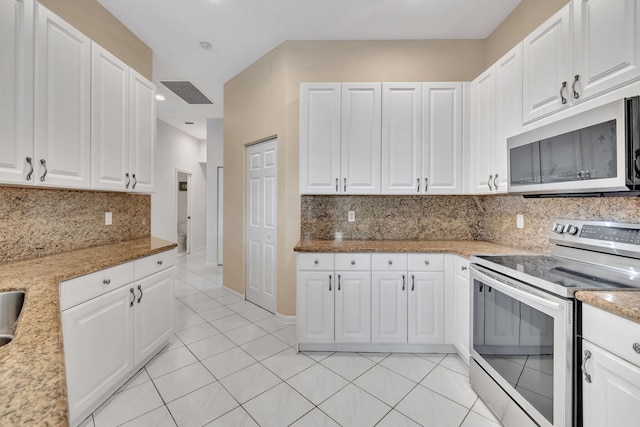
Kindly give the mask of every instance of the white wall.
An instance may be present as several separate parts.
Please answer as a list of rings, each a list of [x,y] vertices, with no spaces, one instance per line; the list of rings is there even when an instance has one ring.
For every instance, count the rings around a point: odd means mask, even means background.
[[[207,176],[209,177],[206,196],[206,209],[207,213],[206,224],[207,235],[206,236],[206,260],[208,264],[217,264],[217,257],[218,253],[217,246],[218,229],[217,224],[217,213],[218,185],[217,168],[223,166],[223,119],[207,119]]]
[[[206,164],[200,163],[203,147],[207,143],[191,136],[158,119],[157,124],[155,193],[151,197],[151,235],[175,242],[177,241],[177,228],[176,169],[191,172],[191,201],[192,251],[205,248],[205,206],[206,172]]]

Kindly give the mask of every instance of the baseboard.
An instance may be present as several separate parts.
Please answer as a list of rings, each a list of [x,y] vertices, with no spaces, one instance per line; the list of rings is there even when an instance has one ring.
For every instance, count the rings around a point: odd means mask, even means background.
[[[284,315],[280,313],[276,312],[275,317],[279,320],[285,323],[291,324],[295,324],[296,322],[296,316],[294,315]]]

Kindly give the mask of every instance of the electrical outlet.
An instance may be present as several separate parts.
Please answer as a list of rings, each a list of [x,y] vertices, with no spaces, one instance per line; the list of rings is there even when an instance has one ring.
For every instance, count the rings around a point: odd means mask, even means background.
[[[341,231],[336,231],[335,234],[335,240],[337,241],[341,241],[343,238],[343,232]]]
[[[105,225],[112,225],[112,212],[105,212]]]
[[[523,229],[524,227],[524,217],[522,214],[518,214],[517,216],[516,223],[518,229]]]
[[[348,222],[355,222],[355,211],[348,211]]]

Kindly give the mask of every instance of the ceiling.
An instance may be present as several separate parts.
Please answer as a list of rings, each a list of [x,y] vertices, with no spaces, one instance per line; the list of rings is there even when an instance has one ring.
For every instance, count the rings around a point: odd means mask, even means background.
[[[97,0],[153,50],[153,77],[159,91],[167,100],[158,103],[157,109],[159,118],[200,139],[206,139],[206,118],[223,118],[223,84],[285,40],[383,40],[406,39],[484,39],[511,13],[521,0],[133,0]],[[213,105],[188,105],[158,82],[162,80],[189,80],[213,101]],[[200,41],[210,42],[212,46],[208,51],[200,47]],[[184,121],[193,121],[194,125],[185,125]]]

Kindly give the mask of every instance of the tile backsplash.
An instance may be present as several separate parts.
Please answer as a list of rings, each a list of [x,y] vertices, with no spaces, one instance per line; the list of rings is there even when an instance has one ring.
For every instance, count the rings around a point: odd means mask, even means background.
[[[120,242],[150,235],[150,196],[108,192],[102,192],[6,187],[0,187],[0,263],[27,259],[95,246]],[[105,212],[112,212],[113,224],[105,227]]]
[[[313,239],[334,239],[336,232],[342,232],[345,240],[359,240],[363,239],[382,240],[487,240],[506,245],[547,252],[551,247],[548,241],[548,231],[555,218],[572,218],[598,220],[610,220],[640,223],[640,198],[566,198],[526,199],[521,196],[498,195],[494,196],[301,196],[301,237]],[[524,229],[516,228],[516,214],[524,214]],[[355,211],[356,221],[351,223],[346,220],[349,210]]]

